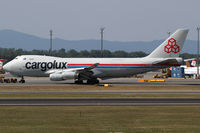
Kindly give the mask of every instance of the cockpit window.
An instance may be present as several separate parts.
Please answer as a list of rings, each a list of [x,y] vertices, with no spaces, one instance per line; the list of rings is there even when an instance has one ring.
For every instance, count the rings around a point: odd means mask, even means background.
[[[17,59],[18,59],[18,57],[14,58]]]

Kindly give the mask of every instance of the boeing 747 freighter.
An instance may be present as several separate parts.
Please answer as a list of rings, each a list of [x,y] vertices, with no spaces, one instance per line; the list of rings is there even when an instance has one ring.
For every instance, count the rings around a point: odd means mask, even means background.
[[[75,83],[81,84],[84,80],[89,84],[94,84],[99,83],[99,79],[105,79],[119,77],[128,77],[137,74],[145,73],[146,72],[173,66],[179,66],[182,62],[182,58],[178,57],[183,46],[185,40],[189,30],[183,29],[179,29],[168,38],[150,54],[148,56],[141,58],[62,58],[49,56],[33,55],[24,55],[18,56],[14,59],[3,66],[4,70],[14,75],[22,77],[20,82],[25,83],[24,76],[39,77],[49,77],[53,81],[60,81],[65,80],[74,79]]]

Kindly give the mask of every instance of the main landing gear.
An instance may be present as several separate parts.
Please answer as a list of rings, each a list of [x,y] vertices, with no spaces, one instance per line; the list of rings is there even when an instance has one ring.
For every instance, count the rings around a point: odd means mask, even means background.
[[[99,80],[95,79],[88,79],[86,83],[89,84],[99,84]],[[75,84],[83,84],[83,80],[77,80],[76,79]]]
[[[76,79],[75,84],[83,84],[83,80],[77,80]]]
[[[23,76],[21,76],[21,81],[20,79],[19,83],[25,83],[25,81]]]
[[[99,80],[95,79],[88,79],[87,82],[87,84],[99,84]]]

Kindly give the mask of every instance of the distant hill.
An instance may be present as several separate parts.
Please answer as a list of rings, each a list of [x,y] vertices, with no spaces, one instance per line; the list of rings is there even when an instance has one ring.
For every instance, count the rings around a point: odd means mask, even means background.
[[[0,47],[3,48],[21,48],[25,50],[34,50],[32,49],[44,50],[49,49],[49,39],[41,38],[33,35],[27,34],[24,33],[11,30],[0,30]],[[104,40],[104,49],[111,50],[109,51],[123,50],[128,52],[135,51],[142,51],[148,53],[152,52],[163,40],[145,41],[136,41],[128,42],[114,41],[110,41]],[[100,48],[100,41],[98,40],[66,40],[58,38],[54,38],[56,39],[53,39],[53,49],[59,49],[63,48],[67,50],[74,49],[78,51],[83,50],[101,49]],[[192,53],[196,53],[196,41],[192,40],[187,40],[184,46],[182,54],[183,52]]]

